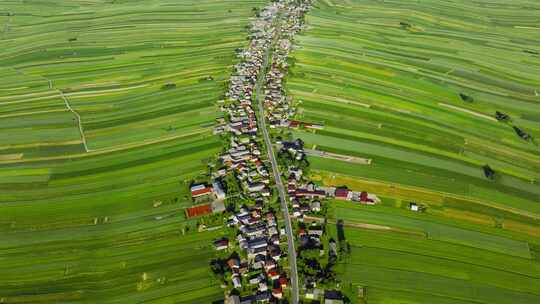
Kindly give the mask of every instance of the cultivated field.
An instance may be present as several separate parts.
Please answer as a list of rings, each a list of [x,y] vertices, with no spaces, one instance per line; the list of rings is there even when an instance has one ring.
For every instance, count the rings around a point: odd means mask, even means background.
[[[0,212],[0,303],[63,303],[80,301],[87,303],[128,303],[143,302],[208,303],[224,296],[210,273],[208,262],[212,254],[211,241],[219,232],[196,233],[195,222],[184,219],[183,208],[189,204],[187,183],[205,171],[207,160],[221,150],[221,141],[210,133],[213,121],[220,114],[216,104],[224,92],[224,83],[235,60],[235,49],[245,45],[245,27],[253,13],[252,8],[262,6],[263,1],[249,0],[176,1],[169,0],[130,1],[1,1],[0,6],[0,76]]]
[[[354,291],[357,285],[368,286],[368,303],[534,303],[540,301],[540,263],[538,259],[540,246],[540,143],[535,139],[527,141],[519,137],[513,125],[534,137],[540,137],[540,24],[536,15],[540,5],[534,1],[421,1],[319,0],[307,18],[308,29],[297,38],[299,46],[293,53],[292,68],[286,87],[300,109],[300,120],[324,124],[324,130],[296,130],[293,135],[303,139],[308,147],[341,155],[373,160],[369,165],[313,156],[309,157],[314,178],[327,185],[346,185],[357,190],[365,190],[383,196],[383,206],[355,208],[331,203],[334,217],[345,221],[347,238],[352,246],[351,256],[343,263],[342,278]],[[406,209],[412,200],[427,207],[425,213],[417,214]],[[485,178],[483,168],[487,163],[496,173],[494,179]],[[506,122],[496,121],[496,110],[511,116]]]

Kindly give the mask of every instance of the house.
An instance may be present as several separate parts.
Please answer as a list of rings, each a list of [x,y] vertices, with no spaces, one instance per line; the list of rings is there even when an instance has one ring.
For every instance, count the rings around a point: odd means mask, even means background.
[[[306,123],[304,124],[305,128],[312,129],[320,130],[324,128],[324,125],[320,124],[312,123]]]
[[[339,200],[350,200],[352,199],[352,195],[353,193],[348,189],[344,187],[345,188],[337,188],[335,191],[335,198]]]
[[[197,185],[193,185],[190,189],[192,198],[195,198],[211,194],[213,191],[212,187],[210,187],[204,184],[195,184]]]
[[[248,241],[248,248],[253,249],[259,248],[263,248],[267,246],[267,239],[264,237],[260,237],[258,238],[254,238]]]
[[[225,238],[217,240],[213,242],[213,244],[216,250],[224,250],[228,248],[229,244],[229,240]]]
[[[289,122],[289,126],[290,128],[294,128],[295,129],[299,127],[300,123],[301,122],[293,120]]]
[[[224,303],[227,304],[240,304],[241,302],[240,297],[237,295],[230,295],[230,296],[226,298]]]
[[[263,302],[269,302],[271,298],[271,293],[268,291],[266,290],[258,292],[255,296],[255,299],[258,303]]]
[[[299,168],[291,167],[293,168],[289,168],[288,171],[290,175],[289,174],[289,178],[290,180],[292,176],[296,181],[299,181],[301,179],[303,172],[303,170]]]
[[[266,253],[266,247],[260,247],[258,248],[247,248],[248,258],[251,259],[255,258],[258,256],[264,256]],[[256,267],[258,265],[259,268],[262,268],[262,263],[253,263],[254,267]]]
[[[283,276],[282,275],[279,279],[279,283],[281,287],[282,288],[286,288],[288,286],[288,282],[286,278]]]
[[[321,210],[321,205],[320,201],[316,201],[318,200],[314,201],[313,201],[310,206],[311,207],[311,211],[314,212],[320,212]]]
[[[316,236],[320,237],[323,233],[323,230],[321,226],[313,225],[311,226],[310,226],[308,230],[308,234],[311,236]]]
[[[278,299],[281,299],[283,297],[283,293],[281,288],[273,288],[272,291],[272,296]]]
[[[310,205],[307,203],[302,203],[299,208],[302,213],[309,212],[311,209]]]
[[[276,223],[275,222],[275,216],[272,212],[268,212],[266,215],[267,222],[270,224]]]
[[[224,193],[223,187],[220,181],[216,180],[214,180],[213,184],[212,182],[213,190],[214,194],[218,200],[224,200],[226,196],[225,191]]]
[[[248,184],[247,188],[249,192],[258,192],[262,191],[265,187],[265,185],[261,183],[255,183],[253,184]]]
[[[336,290],[326,290],[324,293],[324,298],[325,304],[342,304],[343,302],[343,296],[341,292]]]
[[[276,270],[272,270],[268,272],[268,275],[270,279],[274,280],[279,279],[280,275]]]
[[[416,203],[412,202],[409,204],[409,208],[412,212],[413,211],[417,212],[420,211],[420,208]]]
[[[240,276],[236,274],[233,274],[232,279],[232,281],[234,288],[240,288],[242,287],[241,280]]]
[[[360,201],[362,204],[366,204],[371,205],[375,204],[375,201],[371,198],[369,196],[367,192],[366,191],[362,191],[360,194]]]
[[[322,190],[315,190],[311,191],[307,189],[297,189],[295,192],[295,196],[299,197],[303,197],[308,199],[321,198],[325,198],[326,196],[326,192]]]
[[[307,290],[305,296],[308,299],[314,300],[319,298],[324,292],[320,289],[314,288],[315,289]],[[314,301],[310,302],[313,303],[313,302]]]
[[[239,269],[240,265],[240,260],[235,258],[230,258],[227,262],[228,265],[231,270],[238,269]]]
[[[275,245],[270,250],[270,256],[276,261],[278,261],[281,257],[281,250],[279,246]]]
[[[253,285],[255,284],[259,284],[259,283],[264,281],[264,277],[261,273],[253,275],[249,278],[249,283]]]
[[[274,260],[272,259],[267,259],[265,263],[265,266],[264,267],[266,272],[270,271],[276,267],[276,264]]]
[[[336,257],[337,255],[337,244],[336,242],[332,237],[329,241],[329,256],[332,256]]]
[[[274,226],[272,226],[268,228],[267,233],[270,236],[278,235],[278,231],[276,227]]]
[[[280,236],[277,234],[273,235],[272,235],[270,239],[271,243],[275,245],[279,245],[280,243]]]
[[[271,196],[271,192],[270,189],[266,188],[265,188],[261,191],[261,195],[264,197],[268,197]]]

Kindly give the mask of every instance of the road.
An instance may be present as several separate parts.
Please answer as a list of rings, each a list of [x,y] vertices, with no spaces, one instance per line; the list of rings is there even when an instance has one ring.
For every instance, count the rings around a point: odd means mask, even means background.
[[[263,136],[267,149],[267,153],[272,166],[275,181],[278,192],[284,219],[287,236],[288,248],[288,257],[290,265],[291,285],[291,299],[293,304],[297,304],[299,301],[299,294],[296,255],[292,226],[289,214],[285,192],[280,173],[275,156],[272,143],[269,136],[264,113],[264,94],[263,87],[266,80],[266,72],[269,66],[269,61],[272,47],[269,47],[265,53],[262,67],[255,87],[256,99],[259,111],[258,124]]]

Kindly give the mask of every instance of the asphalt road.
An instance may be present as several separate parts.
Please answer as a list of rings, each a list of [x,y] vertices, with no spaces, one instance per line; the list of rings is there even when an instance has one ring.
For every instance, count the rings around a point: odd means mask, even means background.
[[[288,257],[290,265],[292,303],[297,304],[299,301],[299,293],[297,271],[296,254],[292,226],[289,214],[285,192],[280,173],[266,125],[263,100],[264,100],[264,94],[263,87],[266,80],[266,72],[269,66],[269,60],[272,47],[270,47],[265,54],[262,67],[255,87],[256,99],[258,105],[259,113],[258,123],[264,139],[269,159],[271,163],[276,185],[278,192],[284,219],[287,236],[288,248]]]

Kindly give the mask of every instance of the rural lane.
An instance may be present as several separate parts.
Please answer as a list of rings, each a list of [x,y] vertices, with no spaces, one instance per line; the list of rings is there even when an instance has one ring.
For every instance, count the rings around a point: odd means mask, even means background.
[[[296,255],[292,227],[285,192],[280,173],[275,156],[272,143],[269,137],[268,130],[266,126],[263,101],[264,93],[262,87],[266,80],[266,71],[268,70],[269,62],[272,46],[270,46],[265,53],[261,70],[255,87],[256,99],[259,111],[259,116],[258,123],[262,133],[267,149],[268,156],[271,163],[276,185],[278,191],[286,229],[288,246],[288,257],[290,265],[291,285],[291,295],[293,304],[297,304],[299,301],[299,293],[297,272]]]

